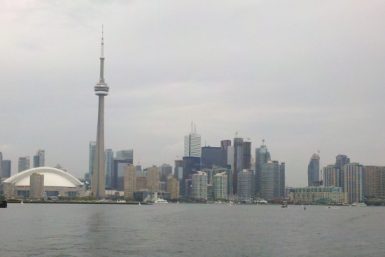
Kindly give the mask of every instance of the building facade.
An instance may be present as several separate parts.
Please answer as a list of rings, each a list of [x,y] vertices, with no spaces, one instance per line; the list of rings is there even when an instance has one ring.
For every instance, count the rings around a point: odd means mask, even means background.
[[[341,187],[327,186],[328,187],[312,186],[313,187],[291,188],[289,194],[289,199],[292,203],[297,204],[343,204],[346,200],[346,194]]]
[[[228,198],[228,176],[226,172],[221,172],[219,173],[218,173],[213,176],[213,188],[214,200],[227,200]]]
[[[346,164],[343,166],[344,186],[344,191],[347,195],[346,199],[348,203],[355,203],[362,202],[363,200],[363,166],[357,163],[348,163],[350,164]]]
[[[237,181],[238,185],[237,184],[238,192],[238,200],[244,202],[251,202],[254,197],[254,175],[252,171],[244,169],[244,170],[238,173],[238,177]]]
[[[167,181],[167,191],[170,195],[170,199],[172,200],[176,200],[179,199],[179,182],[177,178],[170,176]]]
[[[125,167],[124,182],[124,195],[126,199],[130,200],[134,200],[134,193],[136,190],[136,171],[135,166],[131,164]]]
[[[153,166],[149,168],[148,167],[146,176],[147,188],[150,192],[157,192],[159,191],[159,187],[160,177],[159,168],[155,166]]]
[[[192,198],[199,201],[206,201],[207,199],[207,185],[208,187],[207,180],[207,175],[205,172],[199,171],[197,173],[192,175]]]

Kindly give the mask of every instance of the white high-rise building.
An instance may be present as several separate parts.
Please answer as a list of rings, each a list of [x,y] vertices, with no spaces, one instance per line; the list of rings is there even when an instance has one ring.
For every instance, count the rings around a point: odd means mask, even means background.
[[[347,199],[348,203],[362,202],[363,200],[363,166],[357,163],[350,163],[343,166],[344,186],[343,188],[345,193],[347,193]]]
[[[214,199],[217,200],[224,200],[228,199],[228,177],[225,171],[220,173],[218,173],[213,176],[213,185]]]
[[[198,200],[207,200],[207,175],[205,172],[199,171],[197,173],[192,175],[192,198]]]
[[[184,156],[187,157],[201,157],[201,137],[200,135],[196,133],[196,129],[195,126],[192,125],[192,129],[190,134],[186,135],[184,141]]]

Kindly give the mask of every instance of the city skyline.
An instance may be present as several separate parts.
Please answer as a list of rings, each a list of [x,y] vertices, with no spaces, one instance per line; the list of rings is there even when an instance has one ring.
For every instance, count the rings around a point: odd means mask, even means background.
[[[109,42],[107,75],[113,88],[106,107],[106,148],[119,149],[135,149],[135,162],[147,167],[164,163],[172,164],[183,155],[183,140],[192,119],[196,123],[198,132],[202,137],[202,145],[218,146],[221,139],[233,139],[236,133],[252,142],[252,154],[265,138],[270,149],[274,149],[274,159],[285,161],[287,185],[307,185],[306,173],[309,156],[319,148],[322,168],[333,161],[337,154],[346,154],[353,160],[366,165],[384,165],[385,137],[381,130],[385,122],[381,111],[385,108],[381,97],[384,93],[382,46],[385,42],[380,26],[385,20],[382,14],[385,8],[384,2],[363,6],[357,1],[347,1],[340,5],[325,3],[321,9],[313,5],[292,6],[292,13],[283,13],[272,3],[248,3],[217,4],[201,7],[198,3],[180,4],[176,1],[165,1],[163,5],[153,8],[146,3],[132,2],[96,3],[92,5],[83,3],[63,3],[60,9],[54,4],[39,1],[21,2],[6,3],[0,11],[0,26],[4,26],[4,46],[0,51],[6,61],[0,68],[5,71],[0,99],[2,119],[0,150],[4,159],[11,159],[14,175],[18,158],[35,153],[37,149],[43,149],[48,153],[46,164],[52,167],[59,163],[79,178],[88,170],[88,144],[95,136],[88,131],[94,131],[97,104],[90,92],[98,68],[94,60],[98,53],[99,30],[102,23],[107,27]],[[196,27],[194,17],[201,17],[208,25],[203,27]],[[210,12],[216,10],[216,20],[210,19]]]

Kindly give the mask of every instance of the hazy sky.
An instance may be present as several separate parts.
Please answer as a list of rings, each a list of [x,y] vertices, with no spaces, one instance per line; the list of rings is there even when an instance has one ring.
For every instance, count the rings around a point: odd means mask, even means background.
[[[197,125],[197,130],[202,136],[202,144],[217,146],[221,139],[232,139],[237,131],[239,136],[250,138],[255,149],[265,139],[273,159],[286,162],[287,185],[305,185],[307,180],[307,166],[310,156],[319,149],[322,166],[333,162],[336,154],[345,153],[354,161],[364,164],[385,165],[385,98],[385,1],[340,0],[242,1],[207,0],[117,1],[14,1],[0,0],[0,89],[0,149],[5,158],[13,161],[13,173],[17,172],[17,157],[27,155],[33,156],[38,148],[46,149],[47,164],[53,166],[59,163],[76,176],[82,176],[88,169],[88,142],[96,138],[97,99],[92,89],[98,80],[101,24],[105,27],[106,80],[110,87],[110,93],[106,100],[106,121],[105,132],[106,146],[115,150],[134,148],[134,162],[144,165],[171,163],[183,154],[183,136],[188,133],[192,119]]]

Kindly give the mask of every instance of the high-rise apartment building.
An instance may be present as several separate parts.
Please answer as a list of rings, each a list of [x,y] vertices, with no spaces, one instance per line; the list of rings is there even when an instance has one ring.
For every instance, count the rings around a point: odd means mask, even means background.
[[[340,178],[339,185],[340,187],[344,187],[344,182],[343,169],[344,165],[349,164],[350,162],[350,158],[346,155],[340,154],[336,156],[336,161],[335,165],[340,174]]]
[[[363,166],[357,163],[348,163],[350,164],[345,164],[343,167],[344,185],[344,192],[347,193],[347,199],[348,203],[362,202],[363,200]]]
[[[340,184],[340,175],[341,173],[339,169],[337,169],[335,165],[327,165],[327,166],[323,168],[323,185],[326,187],[342,187]]]
[[[29,198],[34,199],[39,199],[43,198],[44,194],[44,175],[42,174],[35,173],[30,176],[30,193]]]
[[[228,176],[226,172],[220,172],[222,173],[218,173],[213,176],[213,189],[214,199],[217,200],[227,200],[228,198]]]
[[[251,202],[254,196],[254,175],[252,171],[245,169],[238,173],[238,177],[237,181],[238,185],[237,184],[238,192],[238,200],[240,201]]]
[[[364,166],[363,171],[363,196],[367,198],[385,198],[385,167],[383,166]]]
[[[40,150],[37,151],[36,155],[33,156],[33,167],[41,167],[45,166],[45,151],[40,149]]]
[[[260,198],[261,190],[261,177],[262,169],[263,165],[270,161],[271,157],[269,152],[266,146],[263,141],[262,145],[258,148],[256,148],[255,155],[255,188],[256,196]]]
[[[197,173],[192,175],[192,198],[196,200],[202,201],[206,201],[207,199],[207,175],[205,172],[199,171]]]
[[[136,171],[135,166],[132,165],[132,164],[125,166],[124,181],[124,195],[126,199],[130,200],[134,200],[134,193],[136,190]]]
[[[136,179],[136,191],[140,191],[147,190],[147,178],[144,176],[137,176]]]
[[[179,182],[177,178],[170,176],[167,181],[167,191],[170,195],[170,199],[172,200],[176,200],[179,199]]]
[[[153,166],[149,168],[148,167],[146,176],[147,182],[147,189],[151,192],[158,192],[159,190],[159,185],[160,179],[159,168],[155,166]]]
[[[184,143],[184,156],[187,157],[201,157],[201,137],[200,135],[196,133],[196,128],[194,127],[189,134],[185,136]]]
[[[19,157],[18,162],[18,172],[21,172],[26,170],[30,168],[30,158],[27,156],[23,157]]]

